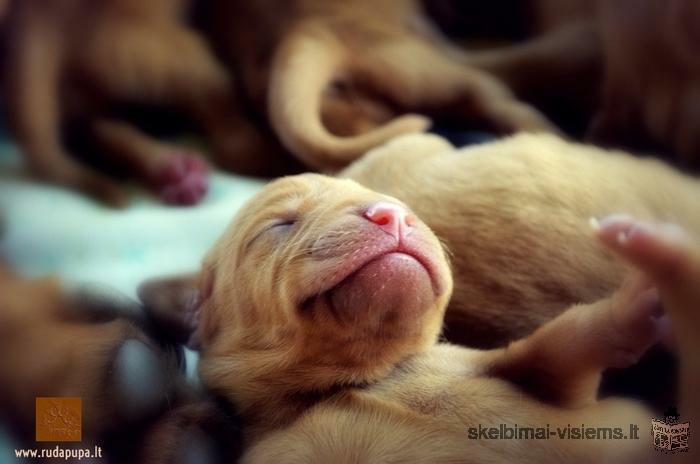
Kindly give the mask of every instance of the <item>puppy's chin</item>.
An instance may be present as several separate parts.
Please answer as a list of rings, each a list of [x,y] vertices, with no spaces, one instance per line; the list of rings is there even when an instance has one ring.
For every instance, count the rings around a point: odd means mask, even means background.
[[[376,258],[356,271],[328,292],[330,308],[342,322],[355,325],[371,326],[375,329],[380,330],[389,326],[412,324],[417,322],[422,314],[434,305],[436,297],[429,272],[416,258],[405,253],[393,252]]]

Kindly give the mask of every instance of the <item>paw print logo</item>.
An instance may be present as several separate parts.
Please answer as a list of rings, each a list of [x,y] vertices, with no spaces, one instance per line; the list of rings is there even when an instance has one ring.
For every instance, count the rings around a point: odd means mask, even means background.
[[[79,442],[82,438],[82,405],[81,398],[69,397],[38,397],[36,400],[36,442]]]

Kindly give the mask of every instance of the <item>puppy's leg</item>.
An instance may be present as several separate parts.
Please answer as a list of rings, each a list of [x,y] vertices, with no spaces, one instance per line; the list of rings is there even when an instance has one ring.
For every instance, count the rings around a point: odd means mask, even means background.
[[[634,266],[644,272],[659,289],[665,309],[671,320],[680,357],[682,414],[689,415],[696,420],[700,419],[700,402],[696,393],[700,390],[700,301],[700,245],[677,226],[666,224],[655,224],[647,223],[623,216],[612,216],[601,221],[598,235],[602,242]]]
[[[203,159],[198,155],[179,148],[156,141],[129,124],[112,120],[101,119],[94,122],[91,128],[96,138],[104,147],[104,151],[115,158],[115,162],[157,194],[165,202],[171,204],[194,204],[201,200],[208,190],[208,168]]]
[[[7,74],[9,114],[11,123],[18,141],[27,159],[30,171],[41,179],[80,190],[113,205],[122,205],[125,201],[124,193],[110,180],[76,163],[65,152],[61,144],[60,129],[59,87],[62,76],[61,70],[64,64],[64,39],[57,29],[55,22],[49,16],[50,12],[32,10],[33,2],[19,2],[8,42],[13,45],[9,49],[7,67],[13,71]]]
[[[591,20],[578,22],[526,42],[503,48],[465,54],[458,58],[463,63],[468,66],[474,66],[498,77],[519,95],[534,96],[555,94],[565,96],[574,89],[582,89],[588,96],[594,89],[594,83],[602,65],[602,51],[595,22]]]
[[[521,131],[540,131],[557,132],[556,128],[534,108],[517,100],[507,87],[496,78],[480,70],[463,66],[451,59],[440,50],[417,40],[406,40],[372,50],[361,63],[358,73],[364,76],[381,94],[388,95],[402,106],[418,109],[428,112],[447,112],[457,117],[477,122],[485,122],[495,130],[505,133]]]
[[[602,371],[607,368],[627,367],[636,362],[647,349],[661,338],[667,326],[660,316],[658,293],[648,288],[642,279],[635,279],[630,281],[611,297],[592,304],[573,307],[526,338],[516,342],[504,349],[491,352],[492,360],[487,368],[488,374],[512,381],[543,400],[565,406],[580,406],[595,401]]]
[[[193,31],[176,24],[152,24],[147,21],[126,23],[114,21],[102,29],[83,60],[86,73],[101,86],[104,93],[116,99],[174,106],[189,115],[202,127],[211,143],[214,157],[218,164],[230,168],[240,168],[241,172],[256,173],[254,169],[263,170],[267,160],[259,160],[267,151],[280,152],[269,149],[271,145],[241,113],[242,104],[235,93],[234,84],[228,72],[217,60],[201,36]],[[200,167],[194,167],[194,171],[201,171]]]

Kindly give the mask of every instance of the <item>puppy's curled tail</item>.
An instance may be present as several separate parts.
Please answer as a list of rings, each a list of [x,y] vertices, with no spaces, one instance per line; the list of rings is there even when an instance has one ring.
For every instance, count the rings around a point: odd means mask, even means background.
[[[326,33],[312,34],[307,30],[304,34],[294,34],[285,41],[277,52],[272,65],[268,106],[271,123],[285,146],[311,168],[323,171],[334,171],[344,167],[371,149],[399,135],[425,131],[430,125],[429,119],[419,115],[406,115],[398,117],[380,127],[360,135],[345,137],[334,135],[327,130],[321,119],[321,104],[324,90],[345,65],[345,51],[335,38]]]

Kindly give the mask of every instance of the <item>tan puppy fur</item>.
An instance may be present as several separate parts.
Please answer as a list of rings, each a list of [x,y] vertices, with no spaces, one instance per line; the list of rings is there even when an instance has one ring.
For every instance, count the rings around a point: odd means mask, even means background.
[[[438,136],[418,135],[403,137],[371,152],[341,174],[377,191],[397,197],[408,204],[446,244],[452,255],[455,290],[447,315],[447,335],[449,339],[470,346],[493,347],[524,336],[574,303],[595,301],[608,295],[620,285],[627,271],[590,236],[588,224],[590,217],[601,217],[618,212],[627,212],[641,218],[676,222],[695,232],[700,232],[697,200],[700,196],[700,184],[653,160],[637,160],[628,155],[569,143],[551,136],[519,136],[490,144],[457,150]]]
[[[486,73],[460,63],[452,57],[440,36],[414,0],[352,0],[303,0],[263,2],[230,2],[220,0],[214,6],[215,40],[228,60],[242,69],[244,82],[255,103],[264,108],[282,142],[309,167],[324,170],[333,170],[343,167],[370,149],[400,134],[425,130],[429,123],[425,117],[408,114],[386,120],[395,113],[417,112],[489,127],[499,132],[508,133],[520,130],[554,130],[551,124],[533,108],[518,101],[499,80]],[[366,122],[356,126],[357,134],[332,134],[324,122],[325,118],[349,118],[345,111],[333,109],[337,106],[344,107]],[[333,92],[338,83],[342,88],[359,89],[362,97],[391,110],[378,114],[358,105],[352,89],[349,95]]]
[[[634,404],[617,400],[595,401],[600,371],[609,366],[627,366],[659,338],[659,328],[652,314],[658,299],[637,282],[626,286],[611,298],[571,309],[529,337],[504,350],[480,351],[436,343],[452,284],[446,257],[436,236],[397,200],[360,187],[355,182],[305,174],[272,182],[243,208],[205,260],[199,279],[199,296],[173,308],[173,300],[164,300],[189,323],[201,352],[200,375],[205,385],[233,402],[246,420],[249,449],[243,462],[345,462],[526,462],[635,462],[646,459],[652,445],[645,440],[517,440],[507,441],[469,440],[468,427],[510,424],[563,427],[567,424],[629,428],[629,424],[640,424],[640,438],[648,435],[649,412]],[[147,283],[139,293],[173,292],[185,296],[183,279]],[[378,205],[392,205],[393,219],[379,220],[373,213]]]
[[[399,246],[385,233],[362,216],[364,210],[379,201],[396,201],[365,189],[351,181],[339,181],[317,175],[307,175],[275,181],[244,208],[205,261],[199,288],[203,288],[197,336],[201,344],[204,358],[200,365],[200,373],[207,386],[228,396],[234,394],[244,416],[251,419],[254,430],[276,427],[286,423],[318,398],[343,385],[360,385],[385,376],[398,361],[433,344],[440,330],[443,311],[451,290],[451,280],[440,243],[423,223],[416,222],[412,234]],[[367,261],[399,248],[411,250],[411,263],[393,267],[378,257],[373,265]],[[373,278],[387,278],[386,288],[374,289]],[[362,275],[363,266],[374,271],[374,276]],[[379,295],[387,301],[374,301]]]
[[[696,27],[700,19],[700,7],[695,0],[680,0],[672,2],[612,0],[600,2],[600,17],[605,53],[606,64],[602,107],[592,128],[592,136],[604,142],[628,145],[650,143],[655,148],[674,154],[682,164],[696,168],[700,165],[700,117],[698,110],[700,103],[700,61],[697,56],[700,51],[700,37]]]

